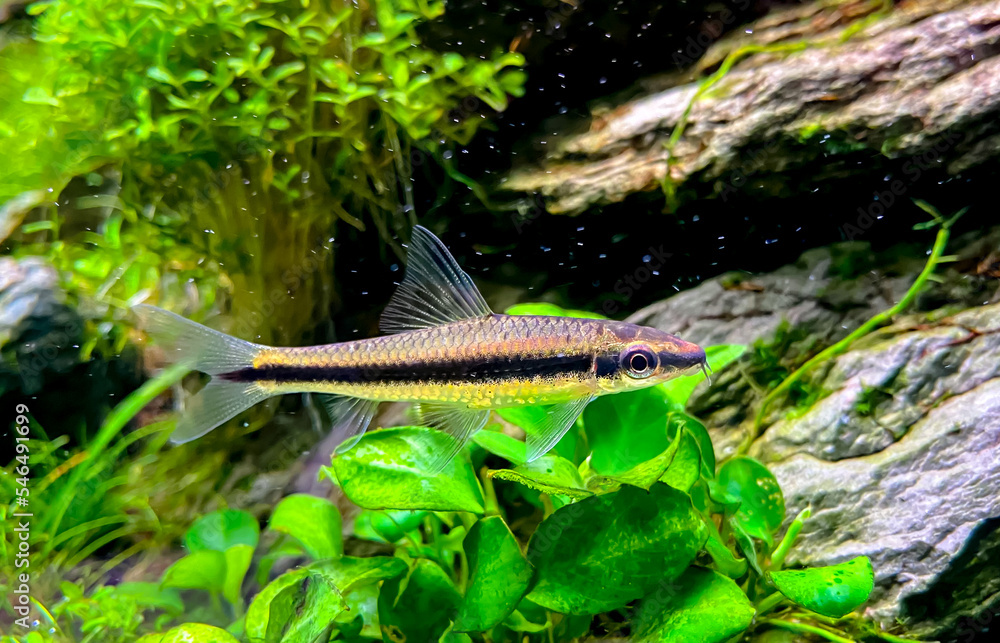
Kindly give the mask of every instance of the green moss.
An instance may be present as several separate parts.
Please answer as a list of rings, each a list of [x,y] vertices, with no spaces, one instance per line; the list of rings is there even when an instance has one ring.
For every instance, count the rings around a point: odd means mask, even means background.
[[[892,399],[892,393],[880,387],[871,387],[862,385],[862,391],[855,405],[855,409],[858,414],[863,417],[873,416],[876,408],[883,403]]]

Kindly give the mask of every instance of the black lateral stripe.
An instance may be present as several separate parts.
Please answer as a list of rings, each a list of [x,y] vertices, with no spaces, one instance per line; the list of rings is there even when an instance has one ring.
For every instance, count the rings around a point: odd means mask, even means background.
[[[618,371],[619,367],[619,359],[618,355],[605,355],[596,357],[596,367],[595,369],[597,378],[603,378],[610,377]]]
[[[388,365],[346,366],[269,365],[258,368],[247,368],[219,375],[224,379],[243,382],[263,380],[269,381],[292,382],[389,383],[412,382],[435,383],[463,383],[496,380],[519,379],[590,373],[594,368],[595,356],[579,354],[548,357],[496,356],[458,361],[426,361]]]

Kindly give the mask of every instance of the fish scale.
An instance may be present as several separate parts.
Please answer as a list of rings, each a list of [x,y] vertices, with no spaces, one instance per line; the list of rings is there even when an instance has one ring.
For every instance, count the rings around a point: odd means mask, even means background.
[[[462,402],[486,407],[528,404],[528,396],[535,403],[555,403],[576,396],[596,393],[597,382],[592,378],[594,347],[605,335],[600,321],[585,323],[571,318],[553,319],[547,317],[494,315],[486,318],[460,321],[441,327],[323,346],[296,348],[270,348],[261,352],[254,364],[260,385],[273,394],[291,391],[347,395],[368,399],[382,399],[424,402]],[[349,382],[358,375],[348,372],[343,380],[335,380],[324,375],[332,369],[370,369],[374,375],[385,368],[402,369],[419,369],[429,372],[426,378],[411,382],[380,381],[374,376],[364,383]],[[582,368],[553,375],[544,368],[539,369],[532,359],[560,355],[579,355]],[[468,377],[470,360],[493,360],[506,357],[507,367],[488,377]],[[267,378],[275,367],[297,367],[295,379]]]

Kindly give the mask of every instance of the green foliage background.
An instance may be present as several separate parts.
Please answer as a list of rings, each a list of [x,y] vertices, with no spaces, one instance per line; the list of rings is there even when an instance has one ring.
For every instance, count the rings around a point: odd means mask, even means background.
[[[8,241],[15,255],[45,255],[62,271],[69,291],[95,309],[94,319],[117,321],[130,304],[149,299],[198,315],[217,303],[254,314],[242,331],[276,343],[300,337],[337,296],[331,270],[339,226],[375,227],[388,246],[400,250],[391,232],[407,233],[415,220],[409,183],[414,166],[440,159],[453,143],[466,142],[484,120],[481,111],[503,110],[509,97],[523,93],[522,56],[498,51],[486,60],[433,50],[422,43],[416,27],[443,14],[443,1],[377,0],[369,3],[238,0],[59,0],[32,4],[29,11],[40,15],[32,38],[13,42],[0,51],[0,157],[16,160],[0,176],[0,202],[9,230],[26,215],[28,221]],[[100,342],[120,338],[120,327],[103,326]]]

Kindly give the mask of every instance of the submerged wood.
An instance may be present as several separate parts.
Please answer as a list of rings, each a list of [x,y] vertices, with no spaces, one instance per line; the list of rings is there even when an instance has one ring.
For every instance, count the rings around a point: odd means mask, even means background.
[[[937,2],[919,0],[894,7],[867,2],[820,2],[776,12],[711,46],[690,73],[652,79],[643,84],[640,97],[593,111],[587,132],[549,141],[550,152],[538,165],[517,169],[502,181],[506,191],[541,193],[549,213],[579,214],[591,207],[620,202],[631,194],[674,186],[682,199],[723,197],[750,181],[780,185],[784,195],[809,188],[791,176],[811,176],[814,182],[871,171],[857,162],[857,151],[895,158],[934,156],[929,162],[953,175],[998,157],[1000,148],[1000,2]],[[703,81],[727,59],[732,68],[708,89]]]

